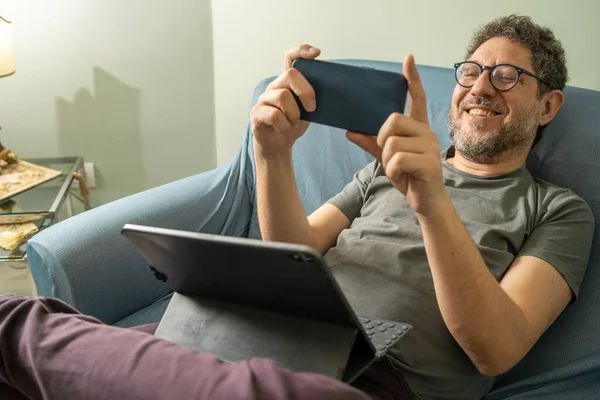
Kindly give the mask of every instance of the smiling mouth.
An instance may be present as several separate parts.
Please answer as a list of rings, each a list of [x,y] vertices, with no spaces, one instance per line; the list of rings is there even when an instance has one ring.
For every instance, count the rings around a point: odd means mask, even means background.
[[[499,113],[492,111],[482,109],[478,108],[473,108],[467,111],[470,115],[474,115],[487,117],[491,117],[500,115]]]

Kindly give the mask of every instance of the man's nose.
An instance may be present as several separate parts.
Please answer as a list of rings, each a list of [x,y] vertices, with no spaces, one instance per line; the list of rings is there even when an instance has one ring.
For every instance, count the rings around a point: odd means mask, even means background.
[[[482,96],[494,97],[497,93],[496,89],[491,85],[490,76],[490,70],[484,70],[481,74],[476,80],[474,84],[470,90],[473,95]]]

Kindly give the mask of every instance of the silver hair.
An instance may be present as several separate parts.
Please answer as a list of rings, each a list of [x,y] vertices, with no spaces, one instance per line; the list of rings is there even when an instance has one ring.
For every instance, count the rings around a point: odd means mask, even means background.
[[[531,71],[548,83],[550,87],[540,82],[538,88],[538,98],[555,89],[563,90],[568,79],[565,52],[561,43],[550,29],[535,24],[529,16],[510,15],[496,19],[477,29],[467,49],[467,54],[465,59],[469,59],[479,46],[488,40],[495,37],[503,37],[520,44],[529,49],[532,55],[532,63],[535,70]]]

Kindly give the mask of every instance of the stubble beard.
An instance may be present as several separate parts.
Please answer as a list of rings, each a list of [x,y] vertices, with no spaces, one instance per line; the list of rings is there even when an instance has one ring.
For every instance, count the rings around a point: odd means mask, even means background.
[[[450,109],[448,116],[449,131],[452,145],[464,157],[472,161],[483,164],[490,164],[508,160],[524,149],[530,146],[535,136],[538,124],[537,118],[540,106],[538,102],[532,110],[517,110],[516,117],[509,121],[504,120],[500,127],[484,135],[478,135],[477,132],[484,128],[485,124],[481,122],[469,122],[469,132],[465,132],[461,126],[461,117],[466,105],[461,102],[457,110]],[[479,98],[474,101],[468,103],[493,107],[488,100]]]

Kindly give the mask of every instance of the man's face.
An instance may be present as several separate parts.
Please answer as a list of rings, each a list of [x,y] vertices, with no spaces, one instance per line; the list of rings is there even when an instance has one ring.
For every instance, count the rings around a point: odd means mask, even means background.
[[[483,72],[471,88],[465,88],[457,84],[454,91],[449,116],[450,135],[454,146],[463,156],[473,161],[486,164],[500,161],[500,156],[511,151],[524,149],[528,150],[535,136],[539,124],[540,110],[540,102],[537,97],[538,81],[534,78],[523,74],[515,87],[505,92],[498,91],[491,84],[489,78],[489,70]],[[468,61],[474,61],[483,66],[494,66],[498,64],[511,64],[534,73],[531,58],[531,52],[526,48],[503,37],[497,37],[484,42],[474,53]]]

